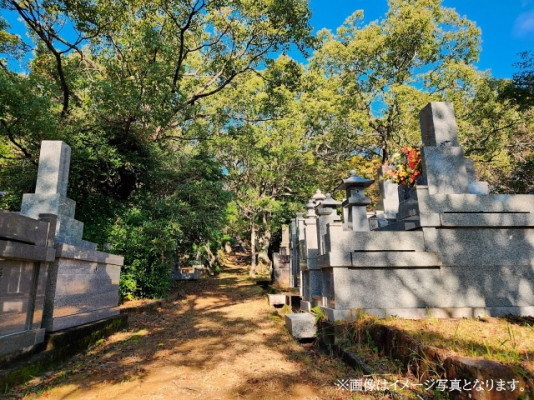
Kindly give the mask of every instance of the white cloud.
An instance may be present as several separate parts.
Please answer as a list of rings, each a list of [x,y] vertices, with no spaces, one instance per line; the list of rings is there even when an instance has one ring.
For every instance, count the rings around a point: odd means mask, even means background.
[[[518,36],[523,37],[534,33],[534,10],[530,10],[523,13],[519,15],[515,22],[514,29],[514,33]]]

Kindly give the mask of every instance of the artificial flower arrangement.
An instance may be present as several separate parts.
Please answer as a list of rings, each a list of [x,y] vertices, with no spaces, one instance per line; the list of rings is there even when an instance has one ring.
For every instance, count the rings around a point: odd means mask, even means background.
[[[404,146],[401,153],[394,154],[392,158],[392,163],[385,172],[385,177],[400,185],[407,186],[415,186],[417,177],[421,175],[421,160],[420,149],[416,147]]]

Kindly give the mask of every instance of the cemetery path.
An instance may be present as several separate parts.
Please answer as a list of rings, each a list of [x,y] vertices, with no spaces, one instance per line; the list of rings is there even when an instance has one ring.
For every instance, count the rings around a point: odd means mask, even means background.
[[[270,309],[261,288],[248,280],[246,269],[234,264],[217,277],[194,282],[179,282],[169,299],[156,311],[129,315],[129,330],[115,334],[98,344],[85,354],[76,356],[61,368],[33,381],[27,387],[16,389],[20,395],[26,392],[26,398],[66,399],[242,399],[337,399],[350,398],[348,392],[338,391],[335,384],[337,378],[351,378],[354,374],[338,361],[323,356],[311,346],[306,348],[294,341],[283,327],[283,320]]]

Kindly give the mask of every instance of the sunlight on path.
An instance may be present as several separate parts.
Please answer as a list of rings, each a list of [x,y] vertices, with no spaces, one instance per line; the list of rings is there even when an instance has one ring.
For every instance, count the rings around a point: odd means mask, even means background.
[[[350,376],[351,372],[339,363],[318,355],[315,351],[306,350],[293,340],[282,326],[283,320],[272,313],[260,288],[247,280],[241,270],[229,269],[218,277],[195,282],[180,282],[173,294],[175,300],[167,302],[156,312],[129,315],[129,331],[118,333],[92,349],[88,354],[77,356],[61,370],[54,372],[46,388],[37,393],[28,394],[26,398],[69,399],[240,399],[336,399],[346,398],[335,387],[335,379]]]

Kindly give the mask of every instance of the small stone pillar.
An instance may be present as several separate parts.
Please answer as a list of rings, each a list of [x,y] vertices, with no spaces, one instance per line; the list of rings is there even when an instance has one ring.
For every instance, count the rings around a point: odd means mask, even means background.
[[[337,208],[341,206],[343,203],[332,198],[330,193],[328,193],[325,198],[326,199],[316,206],[316,214],[318,215],[317,222],[317,229],[318,251],[318,255],[325,254],[326,250],[326,246],[327,224],[340,221],[340,217],[337,213]]]
[[[289,231],[289,227],[286,225],[282,225],[282,241],[278,252],[273,253],[273,286],[280,288],[286,289],[291,287],[291,259],[290,252]]]
[[[369,220],[368,222],[367,215],[366,206],[371,203],[370,199],[365,196],[364,190],[371,185],[374,181],[357,176],[356,171],[351,171],[351,175],[340,184],[335,190],[346,190],[346,198],[342,204],[343,208],[344,224],[343,223],[344,230],[353,231],[370,231]]]
[[[301,224],[303,235],[303,261],[306,260],[301,265],[301,309],[305,311],[310,311],[312,306],[311,304],[312,298],[312,289],[313,281],[316,281],[317,269],[318,243],[317,245],[317,223],[316,225],[317,216],[315,212],[316,202],[320,202],[325,197],[318,189],[316,193],[305,206],[306,212]]]

